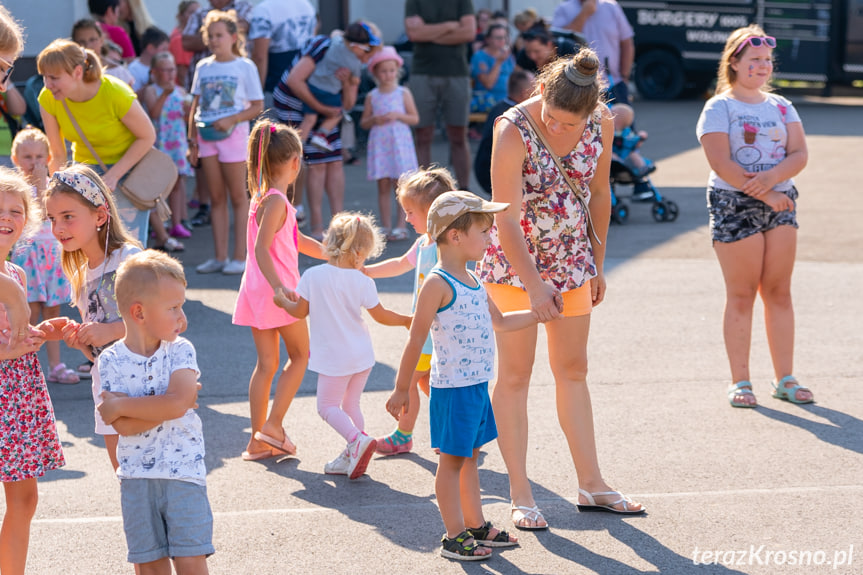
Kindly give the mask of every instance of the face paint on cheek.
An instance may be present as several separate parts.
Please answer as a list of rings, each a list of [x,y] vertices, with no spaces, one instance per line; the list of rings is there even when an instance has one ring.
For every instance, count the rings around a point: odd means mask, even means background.
[[[753,75],[754,65],[749,64],[749,77],[751,78]]]

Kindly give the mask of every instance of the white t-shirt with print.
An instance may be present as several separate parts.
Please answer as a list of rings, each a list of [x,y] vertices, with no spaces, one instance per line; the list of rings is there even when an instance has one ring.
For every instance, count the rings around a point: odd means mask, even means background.
[[[137,58],[128,64],[128,70],[135,79],[134,88],[137,92],[138,91],[145,87],[149,83],[151,67],[144,64]]]
[[[119,465],[117,476],[121,479],[168,479],[185,481],[201,485],[206,485],[205,451],[201,420],[193,409],[188,409],[182,417],[165,421],[150,430],[132,436],[120,436],[117,451]],[[131,397],[164,395],[167,391],[171,375],[178,370],[190,369],[200,376],[194,346],[185,338],[179,337],[173,342],[163,341],[155,353],[149,357],[139,355],[131,351],[122,340],[104,350],[100,357],[99,368],[102,391],[123,392]]]
[[[378,305],[379,301],[374,281],[357,269],[344,269],[326,263],[308,269],[301,278],[295,291],[309,303],[310,339],[310,356],[309,369],[318,373],[331,376],[343,376],[361,372],[374,366],[375,360],[371,338],[367,327],[362,318],[362,308],[371,309]]]
[[[789,100],[776,94],[765,94],[765,100],[757,104],[746,103],[732,98],[727,92],[712,97],[705,105],[697,124],[696,133],[699,140],[707,133],[727,133],[732,159],[748,172],[762,172],[773,168],[785,158],[787,141],[787,124],[801,121],[797,112]],[[737,190],[734,186],[724,181],[714,170],[710,172],[708,187],[729,190]],[[777,191],[787,191],[795,185],[791,178],[777,184],[773,189]]]
[[[257,68],[251,60],[239,57],[227,62],[218,62],[213,55],[200,61],[196,67],[192,87],[192,94],[199,97],[195,120],[209,123],[238,113],[248,108],[251,101],[259,101],[264,99]]]
[[[270,38],[268,53],[280,53],[300,50],[307,41],[314,35],[317,19],[315,8],[306,0],[264,0],[253,8],[250,17],[249,39]]]

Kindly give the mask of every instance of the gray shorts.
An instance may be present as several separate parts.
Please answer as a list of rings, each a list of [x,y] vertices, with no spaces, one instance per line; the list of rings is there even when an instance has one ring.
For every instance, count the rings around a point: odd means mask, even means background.
[[[443,114],[443,119],[446,126],[467,126],[472,96],[470,78],[466,76],[434,76],[414,74],[410,76],[409,87],[415,100],[420,119],[418,127],[434,126],[439,108]]]
[[[128,551],[127,561],[135,564],[148,563],[163,558],[209,556],[215,552],[212,544],[213,518],[207,496],[206,487],[184,481],[164,479],[122,479],[121,484],[121,506]]]
[[[796,217],[796,201],[798,194],[797,189],[793,187],[783,192],[795,202],[795,209],[790,211],[776,212],[763,202],[751,197],[740,191],[708,188],[707,193],[707,200],[710,218],[709,222],[712,240],[724,243],[739,241],[757,233],[762,233],[782,225],[789,225],[798,229]]]

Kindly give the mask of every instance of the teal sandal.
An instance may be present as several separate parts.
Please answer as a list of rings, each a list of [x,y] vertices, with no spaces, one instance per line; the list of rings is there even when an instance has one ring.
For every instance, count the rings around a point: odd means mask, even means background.
[[[745,408],[753,408],[757,407],[757,403],[750,404],[738,401],[735,401],[735,397],[744,396],[750,396],[755,399],[755,396],[752,390],[752,383],[746,380],[742,380],[728,387],[727,395],[729,402],[732,407]]]
[[[810,389],[799,384],[793,375],[789,375],[782,378],[777,382],[770,383],[774,388],[773,397],[779,399],[787,401],[796,404],[806,404],[814,402],[814,396],[806,400],[798,400],[796,395],[798,391],[807,391],[812,395]],[[789,382],[796,384],[788,388],[784,385]]]

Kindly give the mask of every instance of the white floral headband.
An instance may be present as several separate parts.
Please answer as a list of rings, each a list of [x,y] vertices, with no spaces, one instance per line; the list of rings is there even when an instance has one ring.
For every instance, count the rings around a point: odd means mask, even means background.
[[[85,175],[69,171],[59,171],[55,172],[52,179],[56,180],[70,187],[80,194],[92,204],[97,207],[105,205],[106,201],[104,194],[97,184]]]

